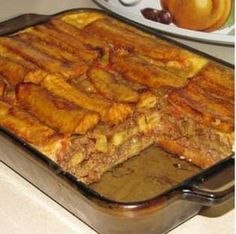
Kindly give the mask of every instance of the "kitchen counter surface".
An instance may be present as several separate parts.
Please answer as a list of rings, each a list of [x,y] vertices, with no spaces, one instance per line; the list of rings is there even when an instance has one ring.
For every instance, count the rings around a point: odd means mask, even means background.
[[[61,234],[71,234],[75,233],[86,234],[95,234],[96,232],[89,227],[51,199],[3,163],[0,160],[0,234],[50,234],[54,233]],[[88,7],[99,8],[96,4],[89,0],[20,0],[7,0],[9,1],[0,0],[0,21],[5,20],[24,13],[31,13],[52,14],[67,9],[83,7]],[[194,217],[170,232],[172,234],[223,234],[234,234],[234,206],[231,202],[220,209],[228,211],[219,217],[207,217],[204,215],[212,215],[215,211],[211,209],[205,211],[200,215]],[[197,49],[205,52],[233,64],[234,62],[234,47],[211,45],[204,43],[190,41],[178,39],[180,41]],[[0,154],[4,151],[4,147],[1,147]]]

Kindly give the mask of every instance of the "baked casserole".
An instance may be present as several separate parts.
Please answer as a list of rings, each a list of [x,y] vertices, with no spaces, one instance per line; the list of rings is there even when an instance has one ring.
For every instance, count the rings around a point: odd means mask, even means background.
[[[202,168],[206,168],[227,157],[232,153],[234,130],[234,75],[233,70],[144,32],[101,13],[93,12],[79,12],[53,17],[46,23],[31,27],[11,35],[0,38],[0,126],[27,142],[61,166],[65,171],[69,172],[85,184],[97,182],[106,171],[132,157],[153,144],[160,146],[165,150],[181,157]]]

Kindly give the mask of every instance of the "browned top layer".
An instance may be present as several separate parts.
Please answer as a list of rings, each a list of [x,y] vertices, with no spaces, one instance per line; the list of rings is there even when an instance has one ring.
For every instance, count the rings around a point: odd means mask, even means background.
[[[168,130],[171,136],[175,134],[171,124],[161,120],[165,115],[162,100],[165,100],[166,106],[172,110],[178,112],[190,119],[192,124],[199,124],[220,134],[232,133],[234,120],[234,90],[233,71],[155,37],[103,15],[83,12],[66,16],[54,18],[48,23],[32,27],[12,35],[0,38],[0,125],[8,129],[26,141],[52,156],[53,160],[64,163],[66,168],[73,169],[76,175],[88,182],[94,181],[109,168],[125,160],[154,142],[155,134],[159,131],[163,134]],[[163,139],[166,144],[171,148],[169,140]]]
[[[188,85],[180,89],[174,90],[169,96],[169,102],[181,110],[192,118],[211,127],[215,128],[223,132],[232,132],[234,128],[234,98],[233,73],[229,70],[222,67],[216,64],[210,63],[197,75],[190,81]]]

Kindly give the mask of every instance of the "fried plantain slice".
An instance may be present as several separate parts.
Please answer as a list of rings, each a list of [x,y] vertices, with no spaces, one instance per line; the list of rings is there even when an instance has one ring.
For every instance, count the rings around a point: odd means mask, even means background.
[[[137,102],[139,98],[139,93],[133,90],[129,87],[115,80],[115,79],[112,75],[105,70],[101,68],[96,68],[94,67],[88,71],[88,76],[91,80],[94,86],[97,90],[100,93],[105,97],[113,101],[120,102],[126,102],[128,103]]]
[[[209,63],[208,65],[204,67],[204,68],[191,82],[199,86],[199,87],[210,95],[227,101],[233,104],[234,102],[234,74],[232,70],[215,63]]]
[[[93,49],[100,50],[98,49],[103,50],[103,53],[108,50],[108,45],[103,40],[99,40],[95,38],[91,37],[91,35],[79,29],[72,25],[67,23],[62,20],[57,18],[53,18],[50,22],[56,29],[64,33],[68,34],[73,37],[77,40],[84,44],[85,46],[90,48]]]
[[[6,84],[2,78],[1,77],[0,75],[0,97],[3,97],[6,89]]]
[[[203,70],[196,75],[190,82],[187,87],[179,90],[174,91],[170,94],[168,98],[169,102],[177,108],[181,110],[192,118],[218,130],[224,132],[232,132],[234,128],[234,75],[232,70],[215,63],[211,62],[205,66]]]
[[[30,114],[22,110],[17,107],[7,104],[6,102],[0,101],[0,126],[7,129],[12,133],[21,138],[38,149],[43,153],[50,157],[52,160],[56,161],[60,155],[64,154],[68,147],[69,143],[68,139],[57,133],[52,129],[42,123],[36,118]]]
[[[94,127],[97,123],[99,118],[97,114],[80,108],[69,102],[61,99],[52,95],[45,89],[41,87],[34,84],[28,83],[22,83],[17,85],[16,90],[16,96],[18,103],[26,109],[31,113],[35,115],[38,119],[45,123],[49,126],[62,133],[69,134],[85,134],[90,128]]]
[[[11,61],[18,64],[23,66],[27,68],[28,69],[29,69],[33,70],[38,68],[38,66],[31,62],[26,60],[26,59],[21,56],[13,51],[4,46],[0,45],[0,56],[10,60]]]
[[[39,80],[43,79],[46,74],[46,72],[45,72],[39,68],[32,68],[30,67],[28,68],[22,65],[22,63],[17,63],[8,59],[8,58],[0,56],[0,73],[7,81],[9,85],[13,87],[19,83],[25,80],[30,80],[34,82],[36,82]]]
[[[137,33],[133,30],[131,30],[126,27],[121,27],[116,23],[106,18],[104,19],[99,19],[86,26],[83,31],[90,33],[94,37],[105,41],[112,44],[116,48],[122,48],[128,51],[132,51],[137,53],[151,61],[157,65],[162,67],[184,77],[191,77],[197,73],[207,62],[207,60],[201,57],[176,46],[170,43],[162,42],[158,40],[147,35],[146,37],[142,34]]]
[[[169,102],[178,109],[187,115],[199,122],[223,132],[232,132],[234,128],[234,106],[233,104],[222,99],[212,97],[207,93],[205,92],[194,83],[190,83],[187,87],[180,89],[174,91],[169,94],[168,99]]]
[[[159,88],[164,86],[171,87],[181,87],[187,84],[187,79],[175,75],[163,69],[149,63],[137,57],[132,55],[118,56],[115,53],[111,58],[111,68],[118,72],[119,73],[121,73],[123,77],[129,80],[137,82],[150,88]]]
[[[84,73],[87,69],[87,65],[83,62],[79,63],[81,64],[64,63],[45,54],[39,51],[34,49],[26,44],[20,41],[12,39],[12,38],[11,38],[4,37],[0,38],[0,44],[8,48],[13,51],[17,54],[19,54],[26,59],[36,64],[41,68],[44,69],[49,72],[56,73],[58,72],[70,79],[77,77]]]
[[[0,74],[6,78],[8,82],[11,86],[15,86],[18,83],[24,80],[24,78],[27,74],[29,71],[30,70],[26,68],[21,65],[18,64],[13,62],[6,58],[0,56]]]
[[[99,56],[99,53],[97,51],[93,50],[89,50],[89,49],[85,47],[85,45],[69,34],[55,30],[55,28],[54,27],[50,27],[50,25],[44,26],[46,25],[41,25],[34,28],[44,34],[45,36],[51,38],[55,43],[56,44],[62,45],[62,47],[73,48],[73,50],[78,50],[77,54],[78,53],[84,61],[90,63]]]
[[[71,45],[67,42],[65,42],[59,38],[55,37],[52,36],[47,28],[42,26],[42,27],[37,26],[37,27],[27,29],[21,33],[26,33],[31,35],[41,40],[46,43],[57,47],[68,52],[68,53],[72,54],[80,59],[84,60],[86,62],[90,62],[94,60],[97,56],[97,55],[98,54],[93,51],[85,50],[83,46],[81,49],[77,48],[77,49]],[[81,45],[78,43],[77,47],[79,47]]]
[[[81,77],[78,79],[72,80],[71,84],[80,90],[84,91],[85,92],[89,95],[90,94],[97,94],[97,91],[94,86],[90,80],[91,79],[88,79],[87,75],[82,77]]]
[[[197,149],[192,148],[184,146],[179,143],[178,144],[178,140],[171,139],[171,137],[163,135],[157,137],[156,142],[157,144],[168,152],[174,154],[181,156],[189,161],[202,168],[207,168],[213,165],[216,161],[216,160],[211,157],[206,157],[206,156],[205,152],[199,152],[199,150]]]
[[[42,84],[44,87],[54,94],[67,100],[85,109],[97,112],[100,116],[102,120],[112,125],[117,124],[123,121],[132,114],[132,110],[130,106],[126,104],[116,103],[112,103],[105,99],[98,96],[94,97],[83,92],[72,85],[68,83],[62,78],[58,76],[53,75],[49,75],[43,80]]]
[[[106,15],[98,12],[81,12],[78,14],[79,13],[66,14],[63,16],[58,18],[60,18],[64,21],[71,24],[72,25],[80,29],[84,27],[94,21],[98,19],[101,19],[107,17]]]
[[[32,34],[25,32],[26,33],[21,33],[14,36],[14,38],[19,39],[28,44],[37,50],[41,51],[46,54],[59,60],[62,62],[81,63],[79,56],[77,56],[64,50],[61,48],[54,45],[48,43],[35,36]]]
[[[164,115],[161,115],[160,121],[158,126],[156,130],[156,140],[157,144],[163,148],[168,152],[178,155],[181,159],[185,159],[189,161],[202,168],[206,168],[212,166],[217,162],[231,155],[233,150],[232,148],[234,141],[234,132],[223,132],[210,126],[210,127],[196,118],[194,118],[179,108],[177,108],[171,104],[166,103],[164,111]],[[206,120],[210,121],[210,117]],[[203,118],[207,118],[204,115]]]

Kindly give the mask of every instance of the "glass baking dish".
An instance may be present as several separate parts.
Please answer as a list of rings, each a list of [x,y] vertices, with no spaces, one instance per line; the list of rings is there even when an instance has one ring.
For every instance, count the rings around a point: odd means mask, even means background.
[[[1,128],[0,137],[0,146],[1,150],[0,159],[9,166],[66,209],[100,233],[165,233],[186,220],[195,215],[204,207],[217,205],[222,203],[233,197],[234,191],[234,158],[232,155],[208,169],[202,170],[168,153],[157,147],[150,147],[139,155],[118,166],[105,174],[100,182],[89,186],[77,181],[75,177],[68,173],[63,171],[61,167],[20,139],[6,130]],[[0,24],[0,35],[6,35],[27,27],[42,23],[54,16],[30,14],[26,14],[7,21]],[[169,41],[196,53],[200,53],[193,49],[172,41],[161,36],[156,33],[142,29],[145,31],[154,34],[163,39]],[[206,55],[203,55],[208,58],[232,68],[232,66],[224,62]],[[74,9],[73,12],[90,11],[99,11],[91,9]],[[71,13],[73,11],[69,10],[58,14],[64,14]]]

